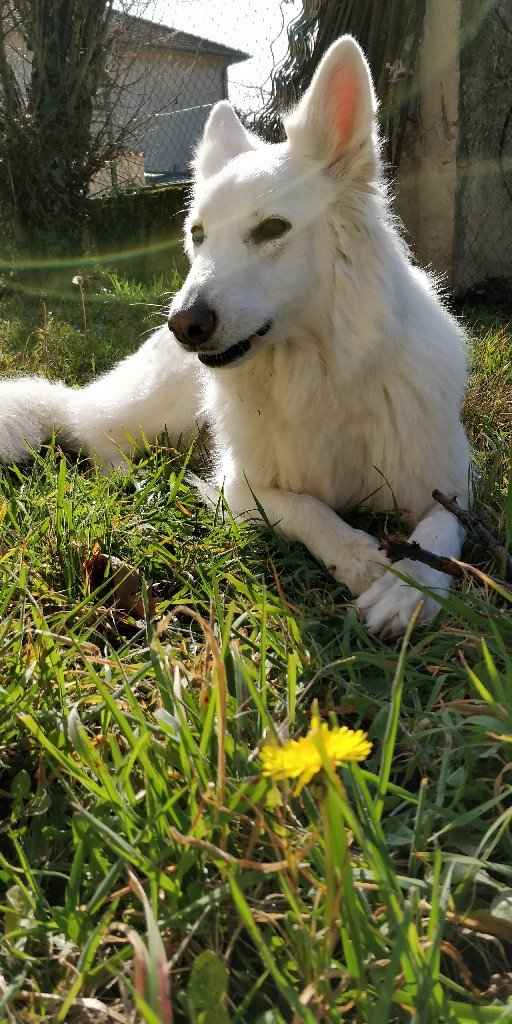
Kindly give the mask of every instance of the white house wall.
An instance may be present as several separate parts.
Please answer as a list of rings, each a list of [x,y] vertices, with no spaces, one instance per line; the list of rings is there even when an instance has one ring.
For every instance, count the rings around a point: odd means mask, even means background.
[[[183,176],[188,174],[194,148],[201,134],[212,104],[225,97],[226,65],[224,60],[215,56],[186,54],[155,51],[128,59],[127,81],[129,85],[120,96],[118,115],[120,121],[136,112],[140,126],[130,142],[130,148],[143,150],[146,172],[161,173]]]

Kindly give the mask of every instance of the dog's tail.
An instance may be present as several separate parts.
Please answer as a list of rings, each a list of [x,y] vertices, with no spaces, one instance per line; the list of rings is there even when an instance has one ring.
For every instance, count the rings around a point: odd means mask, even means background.
[[[67,443],[73,444],[73,439],[70,435],[69,422],[70,401],[74,391],[58,381],[54,383],[43,378],[21,377],[16,379],[2,381],[0,385],[0,463],[25,462],[30,456],[32,449],[38,449],[41,444],[49,440],[54,432],[59,433]]]

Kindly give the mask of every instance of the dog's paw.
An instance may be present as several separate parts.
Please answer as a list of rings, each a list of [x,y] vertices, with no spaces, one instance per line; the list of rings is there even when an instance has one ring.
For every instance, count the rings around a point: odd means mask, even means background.
[[[399,636],[404,632],[418,604],[422,603],[417,623],[425,623],[434,617],[440,607],[439,603],[433,598],[423,593],[390,572],[385,572],[383,576],[370,586],[356,601],[356,607],[365,621],[368,629],[372,633],[390,637]],[[446,575],[430,568],[407,560],[396,562],[394,568],[405,576],[410,576],[420,584],[443,595],[449,592],[450,580]]]
[[[365,594],[373,584],[380,579],[390,565],[389,559],[379,545],[377,540],[361,531],[353,531],[354,537],[351,538],[350,546],[346,544],[340,546],[339,551],[333,550],[333,560],[327,566],[328,570],[334,578],[348,588],[353,596]]]

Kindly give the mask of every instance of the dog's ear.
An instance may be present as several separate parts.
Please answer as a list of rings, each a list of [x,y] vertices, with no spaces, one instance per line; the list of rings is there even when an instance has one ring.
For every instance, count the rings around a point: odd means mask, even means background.
[[[331,45],[319,65],[309,87],[296,109],[284,122],[291,149],[320,162],[335,175],[351,169],[371,177],[376,174],[378,166],[378,150],[376,120],[377,103],[369,67],[363,52],[355,40],[347,34]]]
[[[201,180],[209,177],[221,170],[224,165],[240,153],[256,148],[258,144],[257,138],[247,131],[243,126],[230,103],[224,100],[217,103],[213,108],[206,123],[203,134],[195,155],[194,166],[196,178]]]

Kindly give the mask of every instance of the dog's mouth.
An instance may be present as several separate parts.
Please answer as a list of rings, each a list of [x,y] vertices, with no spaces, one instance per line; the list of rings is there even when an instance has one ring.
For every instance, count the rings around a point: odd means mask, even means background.
[[[227,366],[239,359],[250,351],[252,344],[256,337],[263,337],[269,332],[272,326],[272,321],[267,321],[262,327],[248,338],[237,343],[221,352],[212,353],[204,352],[198,353],[198,357],[201,362],[208,367],[215,368]]]

